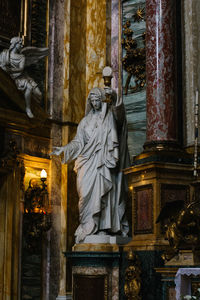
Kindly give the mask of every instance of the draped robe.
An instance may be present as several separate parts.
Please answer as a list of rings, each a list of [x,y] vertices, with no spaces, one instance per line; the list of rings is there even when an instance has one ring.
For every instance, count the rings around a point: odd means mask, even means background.
[[[63,147],[64,151],[64,162],[77,158],[75,164],[74,168],[77,173],[77,189],[79,197],[79,216],[80,224],[75,233],[76,243],[83,241],[86,236],[100,232],[105,231],[111,234],[121,234],[126,236],[128,232],[128,224],[125,215],[125,184],[122,169],[129,165],[129,160],[126,140],[127,136],[125,113],[123,103],[117,106],[111,106],[106,103],[102,103],[102,108],[100,112],[94,112],[92,108],[81,121],[78,127],[76,136],[70,143]]]

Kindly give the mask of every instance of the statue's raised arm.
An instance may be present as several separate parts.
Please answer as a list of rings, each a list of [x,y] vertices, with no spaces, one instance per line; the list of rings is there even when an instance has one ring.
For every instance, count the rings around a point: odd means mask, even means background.
[[[24,94],[26,106],[26,112],[29,118],[33,118],[33,114],[31,110],[31,98],[33,97],[40,102],[42,95],[37,83],[28,75],[25,72],[25,68],[31,64],[35,64],[41,59],[48,55],[48,48],[27,47],[23,48],[22,38],[18,37],[13,37],[10,41],[10,45],[9,49],[4,49],[0,54],[0,67],[10,75],[13,80],[14,80],[18,90],[21,90]]]

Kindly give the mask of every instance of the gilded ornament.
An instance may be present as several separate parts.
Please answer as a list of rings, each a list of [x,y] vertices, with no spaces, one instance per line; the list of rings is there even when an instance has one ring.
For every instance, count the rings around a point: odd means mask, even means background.
[[[51,211],[48,194],[46,180],[47,178],[42,175],[41,173],[40,184],[36,178],[32,178],[29,182],[29,188],[25,191],[24,214],[23,218],[24,236],[24,248],[31,253],[36,253],[40,250],[41,240],[45,232],[47,232],[51,227]]]
[[[124,69],[128,74],[125,85],[125,93],[127,96],[129,87],[130,87],[131,91],[135,92],[144,88],[146,81],[146,59],[145,38],[145,31],[142,35],[142,39],[144,47],[138,47],[138,44],[136,40],[132,37],[133,35],[133,30],[130,28],[131,24],[130,20],[128,20],[123,27],[124,28],[123,35],[126,37],[122,39],[122,45],[126,51],[126,55],[124,56],[122,60],[122,64]],[[134,77],[135,84],[134,88],[130,86],[130,82],[132,77]]]
[[[178,200],[180,201],[175,201],[165,204],[160,213],[156,222],[157,223],[162,222],[160,223],[164,224],[166,238],[169,242],[170,250],[163,255],[163,259],[168,260],[170,259],[181,250],[196,250],[200,248],[200,238],[199,234],[200,230],[200,224],[199,220],[200,212],[200,205],[199,201],[194,201],[184,206],[184,201]]]
[[[125,276],[124,293],[128,300],[141,300],[141,294],[140,296],[141,290],[141,267],[139,259],[137,255],[131,250],[129,250],[127,257],[129,264],[129,265],[125,272]]]
[[[0,167],[6,168],[4,167],[12,166],[14,164],[18,165],[19,163],[18,159],[19,149],[18,149],[16,141],[12,140],[10,140],[7,148],[2,151],[2,153],[0,153]]]
[[[133,16],[135,22],[139,22],[144,19],[145,15],[145,10],[146,9],[142,8],[139,7],[136,12]]]

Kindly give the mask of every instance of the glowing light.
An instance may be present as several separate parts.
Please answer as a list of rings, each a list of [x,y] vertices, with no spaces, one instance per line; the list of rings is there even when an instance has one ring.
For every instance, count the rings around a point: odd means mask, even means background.
[[[129,189],[132,190],[133,190],[133,186],[130,186]]]
[[[41,178],[47,178],[47,172],[43,169],[41,172],[41,176],[40,174]]]

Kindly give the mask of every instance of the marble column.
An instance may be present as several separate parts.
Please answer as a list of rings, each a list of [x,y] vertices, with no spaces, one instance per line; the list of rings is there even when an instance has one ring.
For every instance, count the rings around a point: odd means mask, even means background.
[[[147,78],[147,130],[146,145],[156,143],[176,142],[177,140],[176,94],[176,78],[175,55],[175,49],[176,29],[175,25],[176,5],[176,1],[172,0],[146,0],[146,50],[147,62],[146,66]]]
[[[64,42],[67,38],[63,27],[68,23],[68,17],[65,12],[65,7],[68,7],[70,0],[63,1],[61,0],[56,1],[50,0],[50,32],[49,39],[50,43],[49,68],[49,89],[50,109],[50,113],[52,121],[57,120],[60,124],[53,123],[51,129],[51,150],[53,146],[60,146],[64,144],[66,136],[64,134],[65,126],[62,126],[63,115],[63,111],[65,108],[66,80],[68,74],[65,68],[66,61],[64,60],[65,56],[65,51]],[[55,300],[57,296],[63,296],[66,300],[66,261],[63,255],[63,251],[66,251],[66,213],[67,199],[66,195],[63,191],[66,187],[66,183],[63,183],[65,178],[67,177],[66,172],[58,157],[52,157],[51,161],[50,174],[49,178],[50,182],[50,197],[52,209],[52,227],[50,233],[50,270],[48,286],[49,284],[49,300]]]

